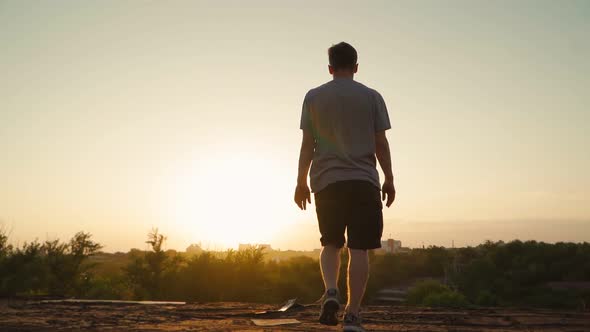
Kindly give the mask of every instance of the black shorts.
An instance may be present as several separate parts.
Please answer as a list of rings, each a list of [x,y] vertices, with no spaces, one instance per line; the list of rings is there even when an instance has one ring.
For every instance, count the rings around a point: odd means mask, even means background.
[[[314,194],[322,246],[332,246],[342,248],[345,242],[344,232],[347,231],[347,247],[354,249],[373,249],[380,248],[383,229],[382,205],[380,197],[380,190],[368,181],[358,180],[348,180],[333,183]]]

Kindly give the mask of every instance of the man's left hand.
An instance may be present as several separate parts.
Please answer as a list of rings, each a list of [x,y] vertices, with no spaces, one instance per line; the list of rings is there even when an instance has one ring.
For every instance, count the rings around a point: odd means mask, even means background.
[[[393,183],[393,180],[390,180],[386,179],[382,187],[382,200],[386,200],[386,207],[390,207],[393,202],[394,202],[396,193],[395,187]]]

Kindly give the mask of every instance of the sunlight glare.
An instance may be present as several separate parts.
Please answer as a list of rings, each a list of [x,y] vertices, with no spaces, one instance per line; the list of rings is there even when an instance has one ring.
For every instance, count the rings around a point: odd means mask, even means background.
[[[176,173],[168,199],[170,200],[169,208],[177,228],[181,228],[183,233],[188,233],[195,243],[199,242],[211,244],[216,248],[237,248],[238,243],[270,243],[283,228],[296,219],[297,210],[292,202],[292,174],[277,160],[271,158],[255,157],[255,153],[241,153],[230,158],[201,160],[193,163],[186,163],[191,167]]]

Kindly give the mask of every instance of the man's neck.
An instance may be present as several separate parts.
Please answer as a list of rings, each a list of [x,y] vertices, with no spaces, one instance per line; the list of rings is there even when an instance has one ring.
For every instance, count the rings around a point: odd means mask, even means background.
[[[334,73],[333,75],[333,79],[351,79],[351,81],[354,77],[354,73]]]

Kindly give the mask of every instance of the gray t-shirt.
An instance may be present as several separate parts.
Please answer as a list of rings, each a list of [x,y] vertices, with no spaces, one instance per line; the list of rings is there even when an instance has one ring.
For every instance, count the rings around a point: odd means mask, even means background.
[[[391,128],[386,106],[382,96],[376,91],[352,79],[342,78],[337,78],[309,91],[306,95],[303,103],[300,128],[305,131],[311,131],[316,141],[316,146],[310,172],[310,184],[313,192],[319,192],[328,185],[337,181],[350,180],[367,180],[380,189],[379,175],[376,168],[375,145],[375,133],[386,130]]]

